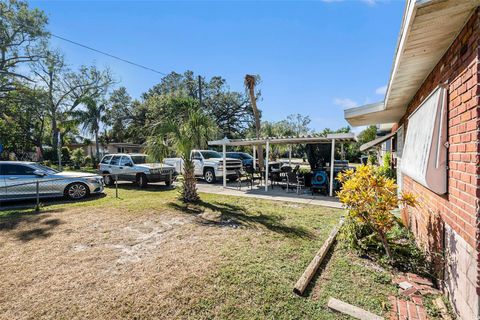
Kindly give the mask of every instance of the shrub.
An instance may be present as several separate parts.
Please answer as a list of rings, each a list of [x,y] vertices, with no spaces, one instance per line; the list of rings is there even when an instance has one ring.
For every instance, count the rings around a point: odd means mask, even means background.
[[[394,169],[393,171],[392,164],[392,156],[390,152],[386,152],[386,153],[383,158],[383,162],[381,167],[379,169],[381,174],[382,174],[388,178],[396,180],[396,173]]]
[[[376,165],[377,163],[377,158],[376,154],[370,153],[368,156],[368,158],[367,163],[371,165]]]
[[[88,155],[88,157],[87,155],[84,159],[84,165],[90,167],[94,166],[93,165],[93,161],[92,157]]]
[[[383,246],[389,260],[392,260],[392,254],[388,243],[387,234],[396,224],[397,218],[393,215],[391,211],[400,205],[409,206],[416,206],[416,200],[411,194],[403,193],[398,198],[397,193],[397,187],[394,180],[388,178],[381,173],[379,169],[371,165],[362,165],[353,170],[348,170],[344,173],[340,173],[337,178],[343,186],[338,193],[340,201],[344,204],[348,211],[348,218],[352,223],[355,229],[350,231],[357,235],[365,232],[364,228],[371,229],[379,238]]]
[[[71,153],[71,158],[75,166],[79,167],[83,165],[85,161],[84,150],[81,148],[76,148],[78,149],[74,149]]]

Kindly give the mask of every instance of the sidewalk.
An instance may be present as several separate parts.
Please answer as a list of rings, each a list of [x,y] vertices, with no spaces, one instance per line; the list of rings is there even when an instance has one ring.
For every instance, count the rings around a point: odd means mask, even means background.
[[[281,201],[298,203],[316,205],[334,208],[342,208],[342,206],[336,197],[328,197],[316,194],[312,196],[309,190],[304,190],[298,195],[296,194],[296,190],[290,190],[288,193],[279,186],[275,186],[272,190],[270,187],[266,193],[263,187],[255,185],[251,190],[249,185],[243,184],[242,189],[238,191],[236,183],[228,183],[226,188],[219,184],[208,184],[200,182],[196,184],[199,192],[233,196],[256,198],[275,201]]]

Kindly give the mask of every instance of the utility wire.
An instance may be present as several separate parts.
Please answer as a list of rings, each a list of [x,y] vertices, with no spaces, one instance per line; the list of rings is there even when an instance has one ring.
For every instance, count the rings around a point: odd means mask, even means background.
[[[149,67],[130,61],[119,57],[100,50],[98,50],[89,46],[73,41],[57,35],[50,33],[51,36],[70,43],[84,48],[93,51],[107,56],[132,65],[138,67],[142,68],[146,70],[150,71],[166,76],[167,74]]]

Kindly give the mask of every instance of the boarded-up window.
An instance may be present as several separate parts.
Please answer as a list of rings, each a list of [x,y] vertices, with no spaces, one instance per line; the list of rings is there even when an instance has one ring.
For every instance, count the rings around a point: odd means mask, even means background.
[[[409,117],[404,148],[401,163],[401,171],[416,181],[435,192],[439,194],[443,194],[447,192],[447,170],[446,163],[447,151],[444,145],[447,140],[446,134],[447,130],[446,103],[446,90],[440,87],[433,91],[430,95],[410,117]]]

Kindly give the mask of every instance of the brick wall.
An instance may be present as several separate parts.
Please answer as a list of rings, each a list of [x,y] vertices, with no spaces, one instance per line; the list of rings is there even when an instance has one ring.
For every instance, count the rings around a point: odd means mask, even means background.
[[[448,139],[450,144],[449,155],[448,193],[444,195],[437,195],[408,177],[404,177],[403,184],[404,190],[413,192],[418,198],[420,206],[414,209],[408,209],[404,218],[417,237],[419,244],[429,252],[439,252],[446,244],[453,247],[446,250],[452,254],[446,257],[446,269],[437,271],[445,274],[447,291],[461,291],[463,287],[468,287],[465,292],[450,292],[453,301],[461,317],[467,319],[472,315],[478,318],[478,296],[480,292],[479,264],[480,260],[478,253],[480,246],[479,240],[480,214],[480,79],[479,69],[480,43],[480,11],[478,7],[454,42],[420,88],[408,106],[406,115],[400,122],[408,129],[407,118],[438,85],[446,83],[448,87]],[[467,254],[474,257],[474,272],[463,264],[473,263],[459,257]],[[449,241],[445,235],[445,229],[452,233],[452,238],[456,241]],[[450,261],[454,255],[458,261]],[[450,283],[454,276],[456,278],[455,283]],[[472,294],[472,289],[477,294]]]

